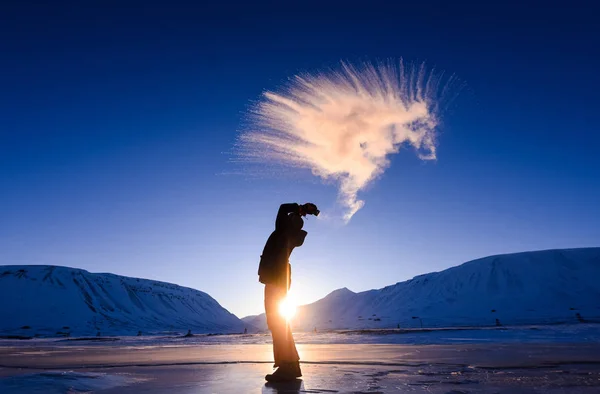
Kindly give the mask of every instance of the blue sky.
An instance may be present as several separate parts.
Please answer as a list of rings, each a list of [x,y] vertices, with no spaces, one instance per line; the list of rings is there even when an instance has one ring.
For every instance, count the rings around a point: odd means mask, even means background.
[[[259,256],[272,227],[279,203],[315,201],[324,212],[336,206],[336,188],[302,172],[257,172],[231,162],[231,150],[249,105],[266,89],[277,89],[293,74],[335,66],[342,60],[353,62],[403,57],[456,75],[466,84],[452,107],[444,114],[436,162],[420,162],[408,148],[392,158],[392,166],[361,196],[367,203],[345,227],[309,218],[307,242],[293,254],[294,290],[300,302],[311,302],[344,285],[354,291],[377,288],[487,255],[537,249],[599,246],[600,142],[597,121],[600,55],[600,33],[592,3],[570,2],[567,9],[532,2],[446,5],[439,1],[413,5],[301,6],[289,8],[255,5],[200,6],[182,2],[57,2],[44,6],[24,1],[3,4],[0,20],[0,264],[53,264],[172,282],[206,291],[238,316],[262,312],[262,290],[256,275]]]

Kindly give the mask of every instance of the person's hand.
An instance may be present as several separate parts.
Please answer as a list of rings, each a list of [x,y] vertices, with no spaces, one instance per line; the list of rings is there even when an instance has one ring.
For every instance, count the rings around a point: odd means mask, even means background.
[[[305,217],[307,213],[305,209],[304,205],[299,205],[298,213],[301,217]]]
[[[311,214],[317,216],[319,213],[319,211],[316,205],[312,203],[305,203],[302,207],[302,212],[304,212],[306,214]]]

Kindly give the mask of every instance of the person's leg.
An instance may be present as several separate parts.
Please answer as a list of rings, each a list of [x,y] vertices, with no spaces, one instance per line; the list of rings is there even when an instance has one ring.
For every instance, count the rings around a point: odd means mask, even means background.
[[[287,370],[287,374],[297,378],[302,376],[301,370],[299,362],[300,358],[296,348],[291,329],[289,323],[286,328],[285,348],[285,353],[282,357],[282,365],[284,365]]]
[[[268,327],[272,334],[275,365],[278,369],[272,374],[265,376],[266,380],[273,381],[284,381],[293,380],[301,375],[299,364],[299,357],[296,349],[291,330],[284,317],[279,314],[279,306],[285,297],[287,293],[285,289],[277,286],[267,284],[265,287],[265,307]]]
[[[295,362],[296,364],[300,360],[295,343],[291,329],[291,326],[288,324],[286,324],[286,353],[283,357],[283,360],[290,362]]]
[[[267,324],[272,336],[274,359],[276,367],[280,366],[287,352],[285,348],[287,343],[285,327],[285,320],[279,313],[279,305],[285,296],[285,290],[270,284],[265,284],[265,308]]]

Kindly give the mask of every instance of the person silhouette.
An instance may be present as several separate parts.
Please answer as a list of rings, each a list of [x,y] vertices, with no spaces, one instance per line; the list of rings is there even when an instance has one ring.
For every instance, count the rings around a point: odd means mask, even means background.
[[[294,248],[303,245],[307,232],[302,229],[304,222],[302,217],[311,214],[316,216],[320,213],[316,205],[311,203],[300,205],[296,203],[287,203],[281,205],[278,211],[274,230],[267,240],[261,256],[258,273],[260,282],[264,284],[264,301],[267,324],[272,336],[274,357],[276,372],[265,376],[266,380],[272,382],[290,381],[302,376],[299,361],[299,357],[289,324],[279,312],[279,305],[286,297],[291,285],[291,266],[289,258]]]

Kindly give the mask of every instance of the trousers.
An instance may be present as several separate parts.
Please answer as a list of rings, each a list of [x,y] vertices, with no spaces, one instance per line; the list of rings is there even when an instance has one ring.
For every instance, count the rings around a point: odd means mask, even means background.
[[[273,284],[266,284],[264,297],[267,325],[272,335],[274,359],[276,367],[289,362],[297,362],[300,360],[292,334],[290,325],[286,320],[279,312],[279,306],[286,296],[288,291],[284,288]]]

